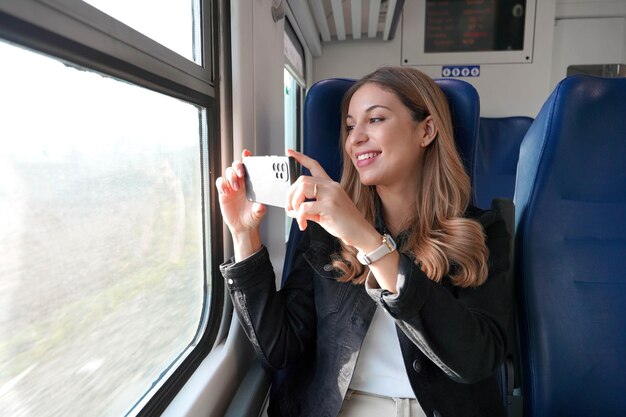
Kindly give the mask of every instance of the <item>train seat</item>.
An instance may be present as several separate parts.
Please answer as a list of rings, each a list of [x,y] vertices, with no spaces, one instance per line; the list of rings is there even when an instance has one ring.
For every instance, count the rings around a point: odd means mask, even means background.
[[[520,149],[514,200],[516,207],[516,265],[520,314],[520,330],[523,366],[524,416],[624,416],[626,405],[624,392],[626,369],[626,235],[626,165],[624,161],[626,154],[626,78],[601,78],[586,76],[574,76],[562,80],[545,103],[526,135]]]
[[[533,120],[533,118],[522,116],[495,118],[481,117],[480,122],[473,167],[473,183],[476,205],[482,208],[489,208],[494,198],[505,198],[512,199],[514,194],[516,172],[520,145]]]

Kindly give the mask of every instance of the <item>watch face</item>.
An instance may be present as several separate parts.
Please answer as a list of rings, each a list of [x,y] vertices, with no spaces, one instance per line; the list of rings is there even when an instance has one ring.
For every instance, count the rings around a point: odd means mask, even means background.
[[[383,243],[386,244],[389,249],[389,252],[391,252],[397,248],[396,244],[391,235],[387,234],[386,233],[383,237]]]

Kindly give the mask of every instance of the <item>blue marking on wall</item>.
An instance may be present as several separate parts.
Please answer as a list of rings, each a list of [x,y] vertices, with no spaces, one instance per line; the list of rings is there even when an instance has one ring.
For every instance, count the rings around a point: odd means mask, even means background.
[[[442,66],[442,77],[449,77],[453,78],[460,77],[480,77],[480,65],[471,65],[469,66]]]

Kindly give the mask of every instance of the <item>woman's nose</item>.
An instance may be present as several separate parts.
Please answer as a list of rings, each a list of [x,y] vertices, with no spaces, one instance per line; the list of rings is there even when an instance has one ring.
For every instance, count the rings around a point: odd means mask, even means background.
[[[368,137],[366,132],[359,126],[361,125],[355,125],[353,128],[349,138],[352,144],[358,144],[367,141]]]

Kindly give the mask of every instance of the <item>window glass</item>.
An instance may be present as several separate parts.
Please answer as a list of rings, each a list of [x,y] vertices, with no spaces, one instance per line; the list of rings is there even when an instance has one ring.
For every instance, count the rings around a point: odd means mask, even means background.
[[[202,125],[205,110],[176,99],[0,42],[0,92],[0,115],[0,323],[0,411],[6,416],[122,416],[168,372],[194,345],[202,326],[206,287],[203,269],[201,158]]]
[[[176,1],[166,0],[82,0],[158,42],[188,59],[202,65],[201,50],[200,0],[180,0]]]
[[[284,119],[285,125],[285,148],[299,149],[298,141],[298,124],[299,116],[298,112],[299,108],[298,103],[298,96],[297,91],[299,87],[296,80],[286,68],[284,70],[284,107],[285,115]]]
[[[284,91],[284,111],[285,147],[300,150],[301,123],[302,103],[304,95],[304,86],[305,82],[304,67],[304,49],[288,19],[285,20],[284,47]]]
[[[298,76],[301,80],[305,80],[304,57],[304,49],[301,43],[297,37],[293,28],[287,19],[285,22],[284,45],[285,62],[292,72]]]
[[[284,101],[284,131],[285,149],[289,148],[301,151],[301,127],[302,105],[304,94],[304,49],[288,19],[285,19],[283,42],[284,50],[284,87],[283,91]],[[286,216],[285,223],[285,242],[288,241],[292,219]]]
[[[283,93],[284,97],[284,127],[285,149],[301,150],[300,141],[300,118],[302,94],[303,89],[298,83],[291,73],[284,67],[284,89]],[[292,221],[291,217],[285,216],[285,242],[287,242],[289,237],[289,233]]]

